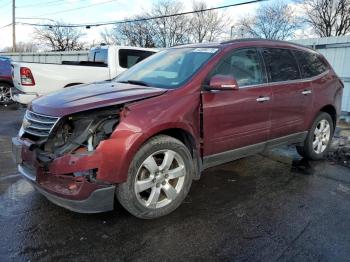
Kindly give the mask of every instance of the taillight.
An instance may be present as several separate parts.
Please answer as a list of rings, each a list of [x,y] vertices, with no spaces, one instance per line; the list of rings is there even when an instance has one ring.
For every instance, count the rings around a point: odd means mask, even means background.
[[[21,67],[20,70],[21,84],[27,86],[31,86],[35,85],[35,82],[32,74],[30,69],[26,67]]]

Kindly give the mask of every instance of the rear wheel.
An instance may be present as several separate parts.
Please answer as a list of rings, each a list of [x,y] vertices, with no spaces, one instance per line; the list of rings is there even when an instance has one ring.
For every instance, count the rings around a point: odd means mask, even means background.
[[[118,186],[116,191],[117,197],[122,206],[132,214],[139,218],[148,219],[156,218],[168,214],[177,208],[185,198],[190,188],[193,175],[193,166],[190,153],[186,146],[178,140],[168,136],[160,135],[149,140],[136,154],[130,166],[128,174],[128,178],[126,182]]]
[[[316,118],[311,128],[305,141],[303,146],[297,146],[297,150],[300,155],[308,159],[315,160],[322,159],[325,155],[330,145],[334,130],[333,120],[329,114],[322,111]]]
[[[5,105],[9,104],[13,102],[11,98],[11,85],[10,85],[6,83],[0,83],[0,104]]]

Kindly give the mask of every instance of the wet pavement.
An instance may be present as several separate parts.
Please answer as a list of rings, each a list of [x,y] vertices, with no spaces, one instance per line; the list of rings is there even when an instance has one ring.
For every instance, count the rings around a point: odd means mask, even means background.
[[[13,111],[0,108],[0,261],[50,261],[54,260],[93,261],[278,261],[350,261],[350,169],[333,163],[324,161],[308,162],[300,158],[293,147],[285,147],[209,169],[204,172],[200,181],[195,181],[185,202],[173,213],[160,219],[148,221],[136,219],[117,205],[115,211],[101,214],[89,215],[76,214],[51,204],[18,175],[10,154],[10,137],[15,135],[22,119],[23,110]]]

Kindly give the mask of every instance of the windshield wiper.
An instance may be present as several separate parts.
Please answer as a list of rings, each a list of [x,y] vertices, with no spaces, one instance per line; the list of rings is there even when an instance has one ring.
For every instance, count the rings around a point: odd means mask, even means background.
[[[150,86],[147,82],[136,80],[129,80],[125,81],[119,81],[119,83],[127,83],[136,85],[147,86],[147,87]]]

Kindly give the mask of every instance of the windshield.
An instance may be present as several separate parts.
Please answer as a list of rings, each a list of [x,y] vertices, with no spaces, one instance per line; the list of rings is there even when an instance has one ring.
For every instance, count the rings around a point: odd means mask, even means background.
[[[204,63],[208,61],[218,50],[218,48],[175,48],[163,51],[152,56],[131,68],[123,73],[114,80],[118,82],[137,84],[168,89],[173,89],[182,85],[194,75]]]

